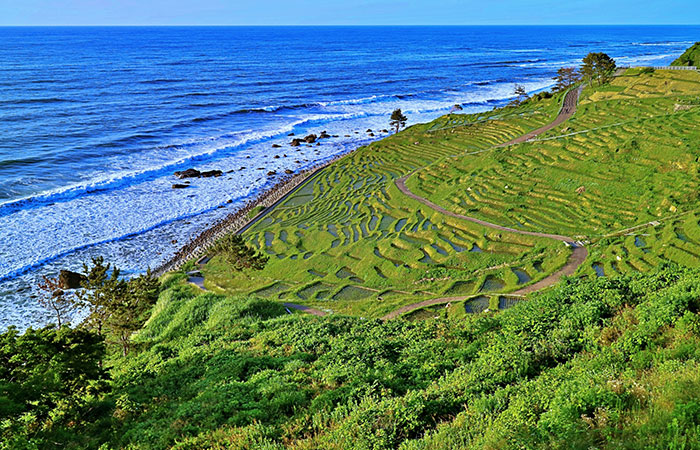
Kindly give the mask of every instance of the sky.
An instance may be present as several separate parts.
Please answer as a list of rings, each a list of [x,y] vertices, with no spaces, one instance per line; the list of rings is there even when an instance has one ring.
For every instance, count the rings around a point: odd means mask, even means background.
[[[700,24],[700,0],[0,0],[0,26],[31,25],[499,25],[634,24]]]

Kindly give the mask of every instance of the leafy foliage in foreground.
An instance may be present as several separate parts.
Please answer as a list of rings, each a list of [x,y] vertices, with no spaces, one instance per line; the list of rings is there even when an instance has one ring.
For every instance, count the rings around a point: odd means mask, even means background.
[[[100,438],[97,424],[111,408],[103,400],[103,394],[108,390],[108,375],[101,365],[105,350],[102,337],[83,329],[73,330],[67,327],[56,329],[48,327],[40,330],[29,329],[21,335],[13,328],[0,336],[0,434],[2,438],[1,449],[87,448]]]
[[[104,437],[83,422],[96,415],[91,405],[79,406],[83,429],[93,430],[88,436],[110,448],[155,449],[355,449],[588,448],[700,448],[700,271],[667,266],[652,274],[636,274],[614,279],[568,280],[554,289],[501,313],[470,316],[461,320],[383,321],[339,316],[321,318],[287,313],[282,305],[270,301],[202,294],[175,281],[160,297],[150,320],[134,339],[140,344],[127,357],[113,356],[111,393],[99,397],[114,407]],[[80,447],[86,437],[68,433],[76,425],[60,420],[53,427],[61,443]],[[8,336],[4,337],[5,355],[13,351]],[[3,407],[2,420],[18,416]],[[2,386],[13,380],[3,371]],[[6,436],[12,437],[15,429],[5,428]],[[45,408],[41,398],[33,408]]]

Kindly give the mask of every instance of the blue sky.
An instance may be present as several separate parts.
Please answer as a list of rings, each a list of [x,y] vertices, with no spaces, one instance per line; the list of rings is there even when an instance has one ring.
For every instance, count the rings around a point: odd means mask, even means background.
[[[695,24],[700,23],[700,0],[441,0],[0,0],[0,25],[383,25],[423,24],[427,25],[468,24],[522,24],[541,25],[564,24]]]

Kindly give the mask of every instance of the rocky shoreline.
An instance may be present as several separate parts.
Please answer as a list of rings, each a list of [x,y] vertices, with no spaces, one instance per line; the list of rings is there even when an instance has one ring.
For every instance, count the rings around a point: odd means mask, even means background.
[[[249,213],[256,208],[261,206],[267,208],[273,205],[305,182],[322,169],[350,153],[345,152],[323,163],[317,164],[296,174],[287,174],[274,185],[253,199],[205,230],[181,248],[168,260],[153,270],[154,275],[160,276],[168,272],[179,270],[187,261],[203,256],[208,248],[218,239],[228,233],[237,233],[244,229],[247,225],[257,219],[260,213],[253,218],[249,218]]]

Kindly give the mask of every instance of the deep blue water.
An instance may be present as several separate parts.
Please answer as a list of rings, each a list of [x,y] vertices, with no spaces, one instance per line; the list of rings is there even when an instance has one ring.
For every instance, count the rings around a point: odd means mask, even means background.
[[[101,255],[133,274],[157,265],[207,225],[273,182],[265,174],[270,170],[298,169],[370,141],[365,129],[386,129],[390,111],[400,106],[413,122],[431,120],[459,102],[469,112],[487,109],[506,101],[517,81],[531,91],[548,87],[557,67],[575,65],[590,51],[606,51],[622,65],[667,64],[700,36],[700,27],[297,27],[259,28],[205,27],[201,28],[0,28],[0,306],[0,327],[40,323],[45,319],[32,297],[31,284],[37,276],[56,273],[60,268],[78,269],[90,256]],[[221,178],[195,180],[191,189],[173,190],[173,171],[190,167],[236,171]],[[287,146],[288,133],[304,134],[324,130],[341,137],[298,151]],[[230,198],[234,203],[219,210]]]

